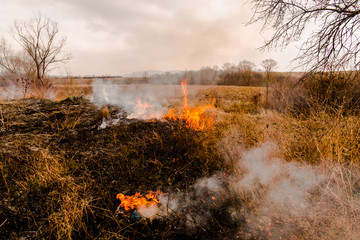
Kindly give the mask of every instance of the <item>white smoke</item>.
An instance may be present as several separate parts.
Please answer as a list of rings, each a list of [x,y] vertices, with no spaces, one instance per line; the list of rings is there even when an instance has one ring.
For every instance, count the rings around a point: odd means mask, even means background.
[[[18,81],[17,83],[14,79],[14,81],[7,81],[5,86],[0,89],[0,99],[7,100],[17,99],[24,98],[26,94],[25,89]]]
[[[249,238],[269,238],[281,239],[293,238],[297,231],[303,231],[304,237],[315,239],[339,239],[357,239],[360,233],[359,223],[360,209],[360,196],[352,194],[356,189],[356,183],[360,181],[359,171],[342,165],[325,162],[317,166],[304,163],[285,161],[274,156],[277,149],[276,145],[272,143],[264,143],[260,147],[244,152],[235,167],[236,174],[229,178],[229,185],[234,195],[249,201],[256,210],[248,211],[243,206],[239,206],[232,210],[240,213],[246,220],[246,231],[252,234]]]
[[[38,98],[54,100],[56,100],[56,95],[55,91],[52,87],[48,88],[43,88],[39,87],[39,88],[28,86],[24,86],[27,84],[20,81],[22,80],[8,79],[7,80],[3,82],[5,86],[1,87],[0,90],[0,99],[5,100],[15,100],[27,98],[31,97]]]
[[[238,180],[237,187],[241,189],[249,189],[253,187],[258,183],[263,184],[268,184],[275,176],[279,174],[281,170],[280,161],[279,159],[274,159],[270,161],[268,156],[273,146],[270,144],[265,144],[265,145],[250,151],[244,153],[242,157],[239,159],[238,166],[239,170],[243,170],[248,171],[243,178]]]
[[[181,92],[180,86],[174,86],[150,85],[146,84],[138,85],[126,85],[120,84],[110,81],[105,81],[101,79],[94,79],[92,85],[93,93],[90,99],[93,103],[99,106],[107,105],[122,106],[128,115],[128,118],[149,119],[160,117],[167,112],[169,101],[170,98],[179,97],[181,96]]]
[[[179,191],[175,193],[160,194],[158,197],[160,203],[157,205],[143,206],[139,208],[137,212],[143,217],[152,219],[156,218],[165,219],[182,216],[185,221],[184,224],[189,228],[194,228],[197,226],[205,226],[212,217],[211,213],[203,208],[203,206],[209,206],[213,207],[220,206],[224,199],[225,194],[223,185],[223,183],[217,175],[209,177],[201,178],[190,188],[191,190],[187,192],[181,192]]]
[[[151,218],[149,219],[156,217],[156,215],[157,215],[159,211],[158,207],[154,204],[153,205],[141,207],[138,209],[138,213],[142,216],[146,218]]]
[[[311,191],[317,187],[325,177],[315,171],[315,169],[309,165],[286,162],[280,159],[271,157],[271,153],[277,146],[271,143],[266,143],[255,149],[244,152],[242,156],[235,167],[235,173],[225,178],[218,177],[226,174],[222,173],[209,177],[205,177],[198,180],[187,193],[178,193],[171,196],[161,195],[157,216],[164,216],[172,212],[180,212],[195,206],[203,204],[208,204],[218,206],[228,197],[233,194],[236,195],[239,193],[246,194],[256,194],[262,190],[262,196],[259,196],[257,200],[264,206],[261,209],[265,215],[273,214],[279,214],[274,210],[277,209],[283,214],[302,214],[304,209],[309,205],[307,198]],[[223,186],[229,186],[230,191]]]
[[[99,131],[100,129],[104,129],[111,126],[117,125],[120,120],[121,114],[119,114],[118,113],[117,118],[111,119],[113,118],[104,117],[102,122],[100,126],[98,127]]]
[[[222,212],[228,213],[227,218],[234,223],[239,223],[240,238],[249,239],[260,238],[289,239],[287,238],[301,239],[302,237],[294,238],[299,231],[308,239],[320,239],[324,237],[328,239],[359,239],[360,235],[360,196],[359,191],[360,187],[360,169],[353,169],[340,165],[329,165],[328,163],[316,166],[305,163],[288,162],[274,156],[278,146],[272,143],[264,143],[259,147],[243,152],[234,166],[234,172],[230,174],[221,171],[215,175],[199,179],[185,192],[178,191],[159,195],[159,204],[140,208],[137,212],[144,217],[149,218],[167,219],[180,218],[184,227],[191,229],[198,227],[205,228],[215,217],[210,209],[222,209]]]
[[[275,213],[274,209],[280,209],[282,214],[286,211],[296,215],[301,214],[308,205],[307,197],[310,195],[311,191],[317,187],[325,177],[317,172],[315,167],[309,165],[284,161],[278,158],[271,158],[271,152],[276,149],[276,145],[271,143],[265,143],[259,147],[244,153],[238,164],[238,172],[245,172],[242,177],[234,176],[231,183],[232,188],[237,192],[262,191],[263,195],[261,197],[264,206],[262,209],[267,213]]]

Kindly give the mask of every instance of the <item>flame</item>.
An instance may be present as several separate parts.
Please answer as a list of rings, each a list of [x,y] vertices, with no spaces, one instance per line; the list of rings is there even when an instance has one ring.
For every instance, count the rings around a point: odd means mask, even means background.
[[[186,89],[187,83],[187,79],[185,79],[181,84],[183,93],[184,103],[184,109],[188,108],[187,92],[187,87]]]
[[[214,108],[215,102],[215,97],[210,105],[191,107],[188,105],[187,92],[186,83],[186,79],[181,83],[183,94],[183,108],[181,112],[173,108],[169,109],[167,114],[163,116],[164,119],[169,120],[175,121],[180,120],[185,121],[188,126],[196,130],[202,130],[211,128],[215,122],[214,118],[207,117],[205,114],[205,111],[210,108]]]
[[[159,202],[158,198],[157,200],[157,195],[161,193],[158,191],[154,193],[151,190],[149,193],[144,196],[146,197],[143,196],[139,193],[135,193],[135,195],[129,196],[125,195],[121,193],[117,194],[116,198],[120,200],[121,202],[119,207],[123,207],[126,211],[134,209],[137,209],[138,207],[151,205],[160,203]]]
[[[27,96],[24,96],[20,98],[22,99],[30,99],[32,96],[30,92]]]
[[[133,109],[133,113],[129,116],[129,118],[148,119],[154,119],[158,117],[153,113],[152,108],[153,108],[152,105],[151,105],[145,101],[146,102],[142,102],[141,98],[137,98],[137,103]]]

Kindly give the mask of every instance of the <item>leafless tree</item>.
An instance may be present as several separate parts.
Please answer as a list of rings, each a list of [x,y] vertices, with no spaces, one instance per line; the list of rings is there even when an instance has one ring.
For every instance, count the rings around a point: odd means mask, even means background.
[[[0,71],[2,75],[2,79],[4,80],[3,84],[21,84],[21,87],[24,98],[25,97],[28,89],[34,81],[33,77],[35,73],[34,70],[34,65],[32,61],[26,52],[22,51],[18,52],[14,52],[11,47],[9,43],[4,38],[0,38]]]
[[[46,78],[46,74],[58,63],[63,63],[71,58],[69,55],[63,52],[63,48],[67,42],[65,37],[58,39],[58,33],[59,31],[57,23],[40,14],[39,15],[26,21],[21,22],[15,21],[14,28],[12,33],[17,42],[21,45],[33,62],[35,69],[35,81],[42,86],[46,86],[47,87],[51,85],[50,81]]]
[[[237,67],[238,69],[239,75],[240,75],[242,79],[243,85],[248,86],[252,85],[255,80],[254,73],[254,72],[256,65],[252,62],[247,60],[244,60],[240,61]]]
[[[12,49],[10,45],[5,39],[6,38],[1,38],[0,41],[0,69],[3,74],[7,76],[12,76],[15,78],[31,78],[34,74],[34,67],[32,62],[28,55],[27,56],[26,52],[22,51],[15,53]]]
[[[261,64],[265,71],[265,75],[266,93],[266,103],[268,103],[269,87],[269,85],[271,81],[271,74],[276,66],[277,66],[277,62],[275,60],[271,59],[266,59],[262,61]]]
[[[216,82],[218,73],[216,69],[208,66],[204,66],[206,67],[202,67],[199,72],[199,84],[206,85],[214,84]]]
[[[235,72],[237,69],[235,64],[229,62],[225,62],[222,67],[222,72]]]
[[[360,58],[359,60],[360,46],[359,40],[360,34],[360,4],[358,0],[251,0],[253,4],[254,15],[250,23],[263,21],[263,28],[273,28],[275,31],[271,38],[266,42],[263,48],[285,46],[304,37],[307,39],[302,45],[300,54],[294,59],[299,61],[301,66],[306,66],[311,71],[323,71],[349,69],[356,70],[360,69]],[[306,33],[305,29],[309,29],[312,33]]]
[[[254,70],[256,66],[255,63],[252,62],[247,60],[243,60],[241,61],[240,61],[238,65],[238,69],[246,71],[245,70],[255,71]]]
[[[1,38],[0,41],[0,67],[1,71],[5,74],[8,74],[15,73],[17,68],[16,67],[16,60],[15,58],[12,50],[11,47],[5,39],[6,38]]]

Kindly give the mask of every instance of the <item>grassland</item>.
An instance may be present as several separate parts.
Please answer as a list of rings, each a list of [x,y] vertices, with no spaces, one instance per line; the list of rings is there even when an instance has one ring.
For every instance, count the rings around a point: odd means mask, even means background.
[[[90,85],[75,83],[70,85],[59,85],[56,93],[58,101],[34,98],[1,102],[0,137],[0,238],[9,239],[254,239],[358,239],[360,235],[360,166],[360,118],[356,115],[343,115],[340,109],[332,112],[315,110],[303,115],[285,111],[281,112],[265,107],[263,88],[251,87],[217,86],[198,87],[190,99],[191,105],[203,105],[216,98],[215,111],[210,113],[216,120],[214,127],[203,131],[189,129],[183,121],[148,120],[126,119],[126,113],[121,106],[105,106],[99,108],[87,100],[92,91]],[[147,218],[119,207],[120,201],[115,197],[119,193],[132,195],[138,192],[143,193],[160,190],[169,202],[176,200],[176,205],[166,211]],[[243,180],[253,174],[249,164],[256,161],[260,157],[256,169],[270,178],[264,182],[261,175],[255,177],[250,187],[244,187]],[[121,120],[117,123],[103,129],[99,128],[104,118]],[[277,202],[272,200],[276,189]],[[312,179],[311,184],[302,185]],[[279,188],[285,182],[287,187]],[[267,142],[272,146],[268,151]]]

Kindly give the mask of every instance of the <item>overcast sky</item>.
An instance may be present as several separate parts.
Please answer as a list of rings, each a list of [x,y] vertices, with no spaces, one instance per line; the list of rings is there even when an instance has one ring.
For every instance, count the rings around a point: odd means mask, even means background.
[[[59,36],[67,36],[67,44],[65,50],[71,53],[72,59],[65,65],[59,67],[53,74],[94,75],[101,75],[105,74],[118,75],[141,71],[154,70],[165,71],[191,69],[199,69],[203,66],[221,66],[226,62],[237,63],[242,60],[252,60],[260,69],[260,62],[267,58],[274,58],[279,64],[278,71],[290,71],[294,66],[289,64],[290,60],[296,56],[297,52],[294,47],[281,51],[261,52],[256,49],[264,43],[265,33],[260,33],[261,24],[245,26],[252,15],[250,4],[245,4],[246,0],[97,0],[0,0],[0,32],[11,44],[14,49],[19,48],[9,33],[15,20],[25,20],[33,17],[40,12],[59,24],[60,31]]]

